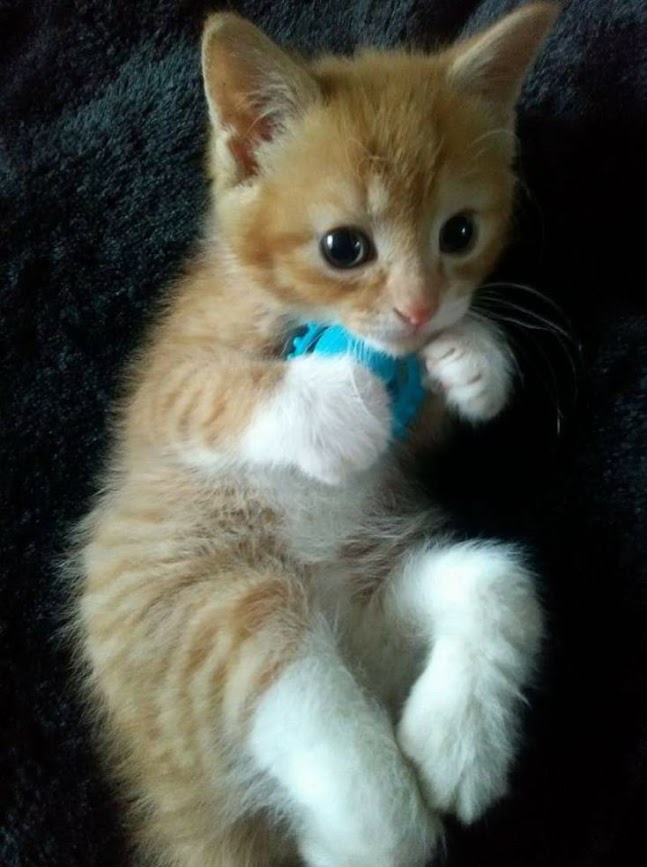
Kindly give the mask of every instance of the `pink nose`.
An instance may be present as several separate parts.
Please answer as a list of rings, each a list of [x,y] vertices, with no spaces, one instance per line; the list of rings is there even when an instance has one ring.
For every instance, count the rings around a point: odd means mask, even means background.
[[[419,305],[403,308],[405,309],[393,308],[399,318],[408,324],[416,328],[422,326],[430,320],[437,310],[437,305],[429,303],[424,305]]]

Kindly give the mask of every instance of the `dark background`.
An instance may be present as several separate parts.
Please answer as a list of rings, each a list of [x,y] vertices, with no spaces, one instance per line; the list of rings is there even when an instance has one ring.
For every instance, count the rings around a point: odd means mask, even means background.
[[[551,628],[541,683],[533,698],[526,747],[510,797],[475,828],[450,831],[447,862],[452,867],[619,867],[647,862],[647,250],[645,213],[647,149],[647,8],[642,0],[570,0],[523,93],[519,128],[525,189],[512,248],[501,268],[502,275],[542,290],[562,305],[581,350],[564,353],[559,340],[545,332],[517,330],[526,384],[509,414],[485,432],[462,434],[433,477],[464,528],[527,540],[535,551]],[[0,0],[0,391],[0,862],[8,867],[124,865],[118,821],[69,682],[69,656],[53,639],[68,591],[54,569],[68,527],[85,510],[106,443],[107,415],[120,367],[135,344],[154,300],[192,246],[207,196],[200,168],[205,138],[205,115],[199,79],[198,34],[207,4],[194,0],[42,0]],[[320,0],[253,0],[229,4],[301,50],[350,50],[359,40],[389,45],[402,40],[425,46],[477,27],[518,4],[504,0]]]

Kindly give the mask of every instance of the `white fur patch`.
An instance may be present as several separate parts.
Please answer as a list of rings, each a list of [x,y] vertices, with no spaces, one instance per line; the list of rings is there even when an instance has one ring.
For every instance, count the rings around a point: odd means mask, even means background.
[[[326,358],[312,354],[287,363],[285,378],[270,400],[259,408],[242,438],[240,446],[242,457],[250,462],[277,467],[296,467],[308,476],[329,484],[341,484],[355,474],[369,469],[386,450],[390,440],[391,414],[389,398],[384,384],[368,370],[346,356]]]
[[[440,832],[440,824],[424,809],[415,778],[398,748],[385,712],[366,698],[337,654],[331,634],[321,627],[299,661],[292,664],[262,698],[255,713],[250,739],[250,748],[257,765],[277,783],[276,808],[287,807],[294,818],[301,853],[309,867],[423,867]]]
[[[426,631],[432,647],[428,662],[406,701],[397,736],[404,751],[416,765],[431,804],[456,813],[464,822],[472,821],[506,791],[508,773],[514,756],[517,736],[517,718],[521,694],[532,672],[541,636],[541,612],[533,590],[533,582],[514,548],[496,543],[465,543],[422,552],[410,558],[400,581],[393,590],[393,603],[403,617],[415,620],[418,629]]]

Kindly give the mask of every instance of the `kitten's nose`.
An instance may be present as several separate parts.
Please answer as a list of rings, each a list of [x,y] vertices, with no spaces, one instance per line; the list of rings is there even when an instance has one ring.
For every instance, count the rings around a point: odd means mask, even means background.
[[[432,317],[436,313],[438,305],[431,303],[427,303],[422,305],[408,306],[401,309],[396,307],[394,311],[401,320],[414,327],[417,328],[427,323]]]

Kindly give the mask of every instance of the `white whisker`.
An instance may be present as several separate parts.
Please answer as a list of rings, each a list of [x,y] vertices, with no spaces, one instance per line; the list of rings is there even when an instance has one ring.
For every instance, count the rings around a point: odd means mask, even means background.
[[[567,319],[566,315],[557,302],[545,294],[534,288],[520,283],[504,281],[494,281],[482,285],[479,290],[498,289],[517,289],[528,293],[544,302],[553,308],[563,319]]]
[[[481,299],[486,302],[490,301],[512,312],[523,314],[544,325],[547,330],[553,331],[558,334],[570,343],[576,343],[571,334],[555,321],[544,316],[531,309],[498,297],[490,296],[484,293]]]
[[[556,342],[568,362],[573,400],[577,399],[578,366],[576,362],[582,348],[570,331],[568,317],[557,303],[539,291],[524,284],[499,281],[484,284],[476,293],[470,315],[479,315],[506,326],[513,326],[520,329],[519,338],[523,334],[527,342],[527,351],[522,351],[523,364],[534,373],[554,407],[558,435],[561,431],[564,414],[560,400],[560,379],[545,342],[540,339],[542,334],[549,336]],[[503,295],[506,290],[518,290],[550,308],[555,318],[521,303],[518,298],[513,301]],[[516,341],[520,350],[524,350],[524,340]]]

